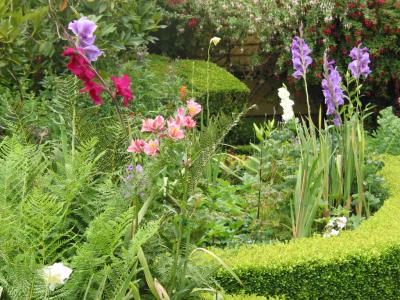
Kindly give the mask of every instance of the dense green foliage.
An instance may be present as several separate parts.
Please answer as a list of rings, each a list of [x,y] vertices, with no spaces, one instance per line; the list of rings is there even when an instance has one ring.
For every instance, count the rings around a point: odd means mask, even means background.
[[[395,299],[399,297],[397,283],[400,278],[399,256],[400,246],[399,224],[400,203],[398,197],[400,192],[398,181],[400,174],[400,165],[398,157],[387,156],[384,160],[385,166],[383,173],[390,186],[391,197],[375,215],[354,231],[344,232],[338,237],[330,238],[316,237],[291,241],[287,244],[244,246],[240,248],[226,249],[218,252],[240,277],[244,284],[244,288],[247,293],[255,293],[259,295],[284,295],[292,299],[328,298],[377,299],[383,298],[390,299]],[[219,279],[223,287],[231,293],[239,293],[240,287],[221,272]],[[356,277],[358,284],[353,284]]]
[[[161,27],[161,11],[153,0],[112,1],[86,1],[64,0],[14,1],[0,0],[0,84],[22,88],[25,79],[30,78],[29,86],[37,89],[41,80],[46,72],[55,73],[60,73],[62,62],[60,54],[63,50],[66,29],[70,21],[81,16],[91,16],[100,26],[96,33],[99,47],[107,53],[109,57],[121,59],[129,52],[142,56],[148,44],[155,42],[156,38],[151,35]]]
[[[378,153],[388,153],[394,155],[400,155],[400,118],[394,115],[390,106],[380,112],[380,116],[378,119],[379,128],[374,132],[373,137],[370,141],[372,148]]]

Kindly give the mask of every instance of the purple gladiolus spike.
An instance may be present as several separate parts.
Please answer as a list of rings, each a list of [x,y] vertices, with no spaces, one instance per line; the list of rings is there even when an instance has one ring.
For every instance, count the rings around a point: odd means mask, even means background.
[[[324,60],[324,78],[322,81],[322,88],[325,99],[325,102],[327,106],[327,110],[326,114],[334,116],[334,123],[337,127],[341,124],[341,120],[338,111],[339,106],[344,104],[344,96],[343,91],[340,86],[342,81],[342,79],[339,73],[334,65],[334,61],[329,61],[325,53]]]
[[[89,61],[97,61],[97,57],[104,53],[101,51],[94,45],[95,39],[94,31],[96,30],[97,26],[93,21],[91,21],[86,17],[81,17],[80,19],[69,23],[68,29],[69,29],[78,37],[79,41],[77,47],[82,48],[85,54]]]
[[[298,79],[305,75],[307,71],[307,67],[313,62],[312,58],[310,57],[311,51],[310,49],[303,39],[297,36],[295,36],[292,41],[291,49],[292,55],[293,69],[294,67],[295,71],[292,76]]]
[[[358,47],[354,47],[351,51],[349,55],[353,60],[349,65],[348,68],[351,72],[353,77],[358,78],[362,75],[365,79],[371,72],[371,71],[369,67],[370,59],[369,55],[368,48],[364,47],[365,48],[361,48],[361,43]]]

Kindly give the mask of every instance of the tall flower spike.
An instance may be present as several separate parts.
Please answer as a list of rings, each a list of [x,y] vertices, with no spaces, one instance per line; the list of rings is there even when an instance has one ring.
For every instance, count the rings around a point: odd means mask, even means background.
[[[343,91],[340,86],[342,81],[342,79],[339,73],[334,65],[334,61],[329,61],[326,52],[324,58],[324,78],[321,83],[326,105],[327,105],[327,110],[326,114],[329,115],[334,116],[334,124],[338,127],[341,123],[340,116],[338,110],[339,106],[344,104],[344,96]]]
[[[299,79],[306,74],[307,70],[307,68],[312,62],[312,58],[310,57],[311,51],[310,49],[303,39],[297,36],[295,36],[292,41],[291,49],[292,57],[293,67],[295,71],[293,74],[293,78]]]
[[[369,55],[368,48],[364,47],[365,48],[361,48],[361,43],[358,47],[354,47],[351,51],[349,55],[353,60],[349,65],[348,68],[351,72],[353,77],[358,78],[362,75],[365,79],[371,72],[371,71],[369,67],[370,59]]]

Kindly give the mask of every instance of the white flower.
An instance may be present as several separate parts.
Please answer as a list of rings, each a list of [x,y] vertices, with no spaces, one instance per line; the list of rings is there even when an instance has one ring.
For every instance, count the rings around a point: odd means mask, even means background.
[[[62,263],[56,263],[51,266],[47,266],[42,269],[44,279],[47,284],[50,291],[54,291],[57,285],[61,285],[65,283],[65,282],[70,276],[73,270],[72,269],[67,267]]]
[[[339,235],[339,230],[332,229],[330,232],[330,236],[335,236]]]
[[[339,230],[331,229],[331,231],[327,232],[326,231],[323,235],[324,238],[330,238],[330,237],[339,235]]]
[[[286,99],[290,97],[290,93],[287,89],[286,86],[282,86],[284,87],[278,89],[278,94],[279,98],[283,100],[284,99]]]
[[[331,218],[327,225],[327,227],[333,227],[337,226],[340,229],[342,229],[346,227],[347,222],[347,218],[343,216],[344,217],[341,217]]]
[[[337,226],[341,229],[345,228],[347,223],[347,218],[343,216],[344,217],[340,217],[336,218],[336,220],[335,221]]]
[[[210,44],[213,43],[215,47],[216,46],[219,44],[219,43],[221,39],[221,38],[214,36],[216,37],[211,38],[210,40]]]
[[[286,122],[294,118],[294,113],[293,109],[294,101],[290,99],[290,94],[285,85],[283,87],[278,89],[278,95],[281,100],[280,105],[282,106],[283,110],[282,119]]]

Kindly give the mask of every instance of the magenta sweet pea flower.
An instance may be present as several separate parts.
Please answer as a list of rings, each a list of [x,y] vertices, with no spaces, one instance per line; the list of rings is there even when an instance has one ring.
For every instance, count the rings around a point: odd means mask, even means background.
[[[112,80],[115,86],[116,90],[116,94],[123,97],[124,99],[124,106],[128,107],[129,101],[130,101],[134,99],[134,97],[131,90],[131,80],[129,76],[125,74],[126,75],[124,75],[120,77],[111,76],[111,80]]]
[[[84,82],[85,88],[81,89],[80,92],[87,92],[92,99],[93,101],[96,105],[100,105],[103,103],[103,99],[101,98],[101,94],[104,89],[104,87],[100,85],[95,82],[91,81],[86,81],[88,82]]]

